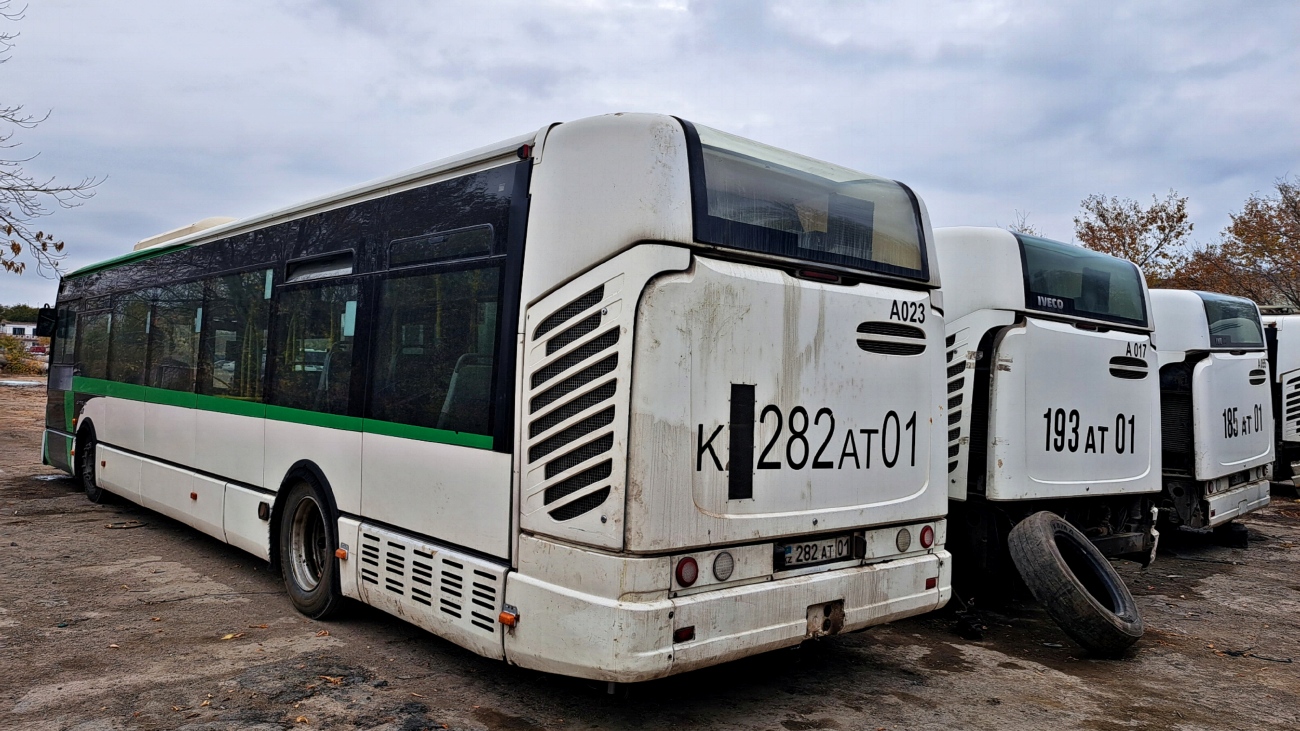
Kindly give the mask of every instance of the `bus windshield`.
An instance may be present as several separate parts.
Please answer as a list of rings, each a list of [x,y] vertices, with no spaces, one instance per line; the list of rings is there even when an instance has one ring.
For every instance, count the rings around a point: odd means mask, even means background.
[[[1264,349],[1263,331],[1259,315],[1254,303],[1245,299],[1212,293],[1196,292],[1203,302],[1209,328],[1211,347],[1215,348],[1246,349]]]
[[[1131,262],[1087,249],[1042,238],[1016,234],[1021,247],[1027,308],[1062,315],[1103,320],[1143,327],[1148,325],[1144,294],[1144,280],[1136,266]]]
[[[697,239],[705,243],[919,279],[928,279],[927,263],[923,250],[919,209],[913,193],[899,183],[802,156],[705,127],[686,124],[691,140]]]

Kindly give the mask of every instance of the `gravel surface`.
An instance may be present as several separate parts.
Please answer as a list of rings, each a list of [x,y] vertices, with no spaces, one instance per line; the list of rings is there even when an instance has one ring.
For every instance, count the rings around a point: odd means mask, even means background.
[[[727,729],[1296,729],[1300,721],[1300,502],[1285,496],[1249,520],[1250,548],[1229,548],[1197,536],[1167,536],[1154,566],[1120,565],[1147,622],[1147,634],[1124,660],[1090,659],[1058,630],[1039,607],[1023,601],[965,618],[956,609],[630,688],[611,698],[596,684],[526,671],[477,656],[380,612],[357,606],[339,621],[315,622],[296,615],[266,564],[164,517],[123,502],[91,505],[72,481],[39,464],[44,389],[0,387],[0,729],[274,729],[305,728],[428,729],[657,728],[687,726]],[[958,629],[983,624],[982,639],[963,639]]]

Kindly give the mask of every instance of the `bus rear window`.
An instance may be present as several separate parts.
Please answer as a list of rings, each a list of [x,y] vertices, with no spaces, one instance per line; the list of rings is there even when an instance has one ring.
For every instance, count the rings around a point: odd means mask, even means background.
[[[919,206],[911,191],[901,184],[795,154],[702,126],[685,123],[691,154],[696,238],[701,242],[790,258],[928,280],[928,265],[923,249]]]
[[[1137,267],[1131,262],[1080,247],[1041,238],[1016,234],[1021,249],[1027,308],[1060,315],[1101,320],[1142,327],[1148,327],[1144,293],[1145,282]]]
[[[1264,349],[1263,331],[1257,308],[1253,302],[1245,299],[1210,293],[1196,292],[1203,302],[1209,328],[1211,347],[1231,349]]]

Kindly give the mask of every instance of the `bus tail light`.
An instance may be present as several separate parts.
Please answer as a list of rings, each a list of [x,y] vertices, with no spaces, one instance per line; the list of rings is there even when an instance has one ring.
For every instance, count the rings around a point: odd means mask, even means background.
[[[692,641],[695,637],[695,631],[694,626],[687,626],[675,630],[673,634],[673,643],[680,643]]]
[[[923,549],[928,549],[934,544],[934,529],[928,525],[923,527],[920,533],[920,544]]]
[[[676,569],[675,574],[678,584],[683,587],[688,587],[694,584],[698,578],[699,570],[698,565],[695,559],[690,557],[686,557],[679,560]]]

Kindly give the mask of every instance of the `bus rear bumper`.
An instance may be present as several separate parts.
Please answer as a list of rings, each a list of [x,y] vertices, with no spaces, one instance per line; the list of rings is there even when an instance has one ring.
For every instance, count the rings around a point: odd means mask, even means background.
[[[798,644],[814,636],[849,632],[938,609],[951,598],[951,554],[936,550],[928,554],[688,595],[641,601],[621,601],[577,592],[512,571],[507,578],[506,600],[519,611],[519,624],[505,636],[505,658],[514,664],[547,672],[610,682],[641,682]],[[691,639],[674,643],[674,633],[693,627]]]
[[[1218,494],[1207,496],[1206,503],[1209,527],[1216,527],[1268,505],[1270,501],[1270,483],[1268,478],[1248,483]]]

